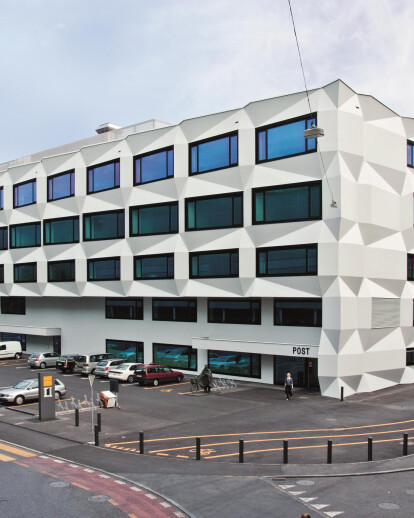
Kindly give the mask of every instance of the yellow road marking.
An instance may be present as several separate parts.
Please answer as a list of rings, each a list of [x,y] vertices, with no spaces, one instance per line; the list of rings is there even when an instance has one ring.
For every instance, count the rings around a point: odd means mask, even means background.
[[[6,456],[7,455],[0,454],[0,461],[7,462],[16,460],[12,457]]]
[[[91,490],[87,487],[78,483],[72,482],[72,485],[74,485],[83,489],[87,491],[89,491]]]
[[[289,437],[289,441],[296,441],[300,440],[332,438],[349,437],[356,437],[366,435],[366,433],[358,433],[354,434],[347,434],[329,435],[311,436],[293,437]],[[149,451],[149,453],[153,453],[173,451],[180,450],[190,449],[194,448],[194,444],[189,446],[185,446],[177,447],[166,449]],[[414,430],[414,428],[407,428],[407,429],[373,432],[369,435],[379,435],[395,433],[399,433]],[[266,439],[248,440],[244,441],[245,444],[250,443],[271,442],[276,441],[280,441],[287,438],[272,438]],[[213,443],[207,444],[203,444],[202,447],[205,448],[215,446],[229,445],[234,444],[238,444],[238,441],[231,441],[229,442]]]
[[[181,455],[176,455],[177,458],[189,458],[189,456]]]
[[[137,518],[135,514],[128,514],[128,517],[131,518]]]
[[[109,501],[112,505],[117,506],[119,506],[119,504],[115,501],[113,499],[109,499]]]
[[[162,389],[167,387],[171,387],[181,385],[189,384],[189,382],[180,382],[182,383],[169,384],[165,385],[161,385],[150,387],[145,387],[144,390]]]
[[[0,450],[6,451],[13,454],[18,455],[22,457],[31,457],[36,456],[35,454],[9,446],[8,445],[0,444]]]
[[[60,477],[51,473],[47,471],[39,471],[43,474],[45,474],[54,478],[60,478]]]
[[[309,429],[275,431],[251,432],[243,432],[224,434],[198,435],[190,436],[175,437],[152,439],[147,440],[144,442],[161,442],[175,440],[202,438],[223,437],[235,437],[257,435],[276,435],[298,433],[327,432],[343,431],[356,429],[376,428],[410,423],[414,423],[414,419],[409,420],[379,424],[355,426],[351,427],[331,428]],[[137,441],[130,441],[111,443],[106,443],[105,446],[108,447],[116,445],[140,443],[138,439]]]

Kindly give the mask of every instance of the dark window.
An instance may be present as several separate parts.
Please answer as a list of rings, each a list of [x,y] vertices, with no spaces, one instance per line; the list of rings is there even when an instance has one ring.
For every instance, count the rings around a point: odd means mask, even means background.
[[[1,314],[13,314],[24,315],[26,314],[25,297],[1,297]],[[2,337],[4,341],[4,334],[3,332]]]
[[[41,245],[41,229],[40,222],[36,223],[31,223],[18,225],[14,225],[10,226],[10,248],[36,247]]]
[[[144,154],[134,157],[134,185],[146,183],[169,178],[174,176],[174,154],[173,147],[172,147]]]
[[[143,348],[143,342],[107,339],[106,342],[106,352],[114,354],[117,357],[127,362],[136,363],[143,363],[144,359]]]
[[[285,299],[282,298],[274,300],[274,325],[283,326],[295,326],[318,327],[322,327],[322,299],[301,299],[289,298]]]
[[[208,365],[212,372],[212,373],[245,377],[260,378],[261,374],[261,363],[259,354],[245,353],[227,351],[213,350],[208,350]]]
[[[47,192],[47,200],[52,201],[73,196],[74,196],[75,192],[75,174],[74,170],[73,170],[62,173],[48,177]]]
[[[112,211],[89,214],[84,214],[83,219],[83,240],[87,241],[124,238],[125,234],[124,225],[124,210],[118,210],[116,211]]]
[[[174,369],[197,370],[197,350],[189,346],[170,344],[153,343],[153,361],[155,364],[168,366]]]
[[[410,141],[407,141],[407,165],[411,167],[414,167],[414,143]]]
[[[152,320],[165,321],[190,322],[197,322],[197,304],[196,299],[185,299],[181,298],[173,299],[161,299],[152,299]]]
[[[226,250],[210,252],[198,252],[190,253],[190,278],[204,278],[227,277],[238,277],[239,273],[239,253],[237,249],[233,250]]]
[[[107,298],[105,302],[105,315],[107,319],[132,319],[143,320],[143,298]]]
[[[411,281],[414,280],[414,254],[407,254],[407,280]]]
[[[140,256],[134,258],[134,279],[138,280],[151,279],[170,279],[174,278],[174,254],[167,254],[163,255],[158,255]]]
[[[292,184],[267,188],[253,189],[253,224],[260,224],[312,220],[317,220],[322,218],[322,185],[320,181],[303,184]]]
[[[4,265],[0,265],[0,283],[4,284]]]
[[[131,207],[130,212],[130,236],[176,233],[178,232],[178,202],[172,202],[170,203],[166,203],[150,205],[135,207]]]
[[[242,324],[261,325],[261,305],[260,300],[248,299],[208,299],[208,323]]]
[[[22,351],[26,351],[26,334],[18,334],[14,333],[2,332],[1,335],[1,340],[4,341],[16,341],[20,342],[22,349]],[[20,314],[26,314],[24,313],[17,313]]]
[[[0,228],[0,250],[7,250],[8,248],[8,228],[6,227],[2,227],[4,228]]]
[[[14,282],[16,283],[37,282],[37,264],[35,263],[14,264]]]
[[[93,166],[87,168],[87,194],[118,188],[120,184],[120,160],[116,160]]]
[[[75,260],[68,260],[66,261],[52,261],[48,262],[48,282],[71,282],[75,281]]]
[[[411,366],[414,365],[414,348],[410,348],[412,349],[406,349],[406,364],[407,366]]]
[[[120,280],[120,257],[113,257],[115,258],[92,259],[88,259],[87,264],[88,273],[87,280],[92,281]]]
[[[79,216],[74,217],[62,218],[44,221],[43,235],[44,239],[44,245],[54,244],[73,243],[79,242]]]
[[[0,210],[4,208],[4,188],[2,187],[0,187]]]
[[[21,183],[14,186],[14,202],[13,207],[15,208],[32,204],[36,203],[36,180],[31,180],[26,182]]]
[[[307,153],[316,151],[316,138],[305,139],[305,129],[310,129],[313,123],[316,125],[316,114],[312,114],[307,116],[277,123],[277,124],[256,129],[256,163],[259,163],[282,158],[300,155]]]
[[[238,163],[238,134],[236,132],[231,134],[212,138],[190,144],[189,148],[190,158],[190,175],[236,166]]]
[[[230,194],[217,196],[210,196],[186,199],[186,230],[199,230],[238,227],[243,226],[243,193]]]
[[[309,275],[317,275],[317,244],[303,245],[257,249],[256,252],[256,273],[257,277],[272,276],[286,276]]]

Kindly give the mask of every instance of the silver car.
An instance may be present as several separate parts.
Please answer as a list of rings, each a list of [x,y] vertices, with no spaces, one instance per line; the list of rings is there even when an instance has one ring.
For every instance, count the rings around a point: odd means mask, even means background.
[[[38,353],[34,353],[29,357],[28,362],[30,368],[39,368],[43,369],[47,367],[56,367],[56,362],[60,355],[56,353],[52,352],[40,352]]]
[[[109,369],[121,364],[125,361],[124,360],[118,359],[116,360],[103,360],[98,363],[95,369],[94,374],[95,376],[100,377],[108,377],[109,371]]]
[[[10,403],[14,402],[16,405],[20,405],[27,401],[37,399],[39,398],[39,390],[38,379],[26,379],[23,380],[13,387],[4,389],[0,389],[0,401],[3,402]],[[59,379],[55,379],[55,399],[59,399],[66,394],[66,387]]]

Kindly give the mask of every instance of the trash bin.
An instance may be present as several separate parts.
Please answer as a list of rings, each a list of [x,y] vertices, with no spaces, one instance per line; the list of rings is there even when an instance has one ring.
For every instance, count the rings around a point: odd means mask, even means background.
[[[102,391],[100,395],[100,406],[102,406],[106,408],[116,407],[117,398],[116,394],[113,393],[109,391]]]

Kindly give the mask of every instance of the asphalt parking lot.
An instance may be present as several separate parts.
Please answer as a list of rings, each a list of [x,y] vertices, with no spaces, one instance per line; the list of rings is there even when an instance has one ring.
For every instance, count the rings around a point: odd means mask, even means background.
[[[221,382],[210,394],[192,393],[188,379],[180,383],[143,387],[136,384],[120,384],[119,400],[120,408],[100,409],[91,407],[91,389],[88,378],[73,374],[64,375],[52,368],[56,375],[67,386],[67,395],[56,404],[57,420],[50,422],[39,422],[37,402],[18,407],[11,405],[0,406],[0,420],[85,444],[93,440],[92,419],[96,420],[96,411],[100,411],[102,416],[101,446],[131,454],[139,454],[139,431],[145,432],[145,455],[193,461],[196,455],[196,438],[201,438],[201,457],[204,462],[239,463],[239,440],[244,439],[244,463],[267,464],[281,464],[283,460],[283,441],[287,439],[289,446],[288,463],[301,464],[322,464],[327,462],[327,441],[332,439],[333,463],[359,462],[367,460],[367,438],[373,439],[373,460],[401,457],[403,434],[408,432],[409,438],[414,437],[414,430],[412,386],[400,386],[370,394],[361,394],[342,401],[321,397],[318,393],[297,389],[291,402],[286,401],[282,390],[278,387],[242,382]],[[23,379],[37,376],[38,371],[29,369],[25,359],[0,361],[0,387],[10,386]],[[101,391],[109,390],[109,381],[95,379],[93,387],[93,401],[96,406]],[[80,427],[75,427],[74,406],[80,406]],[[414,440],[409,440],[409,453],[414,453]]]

